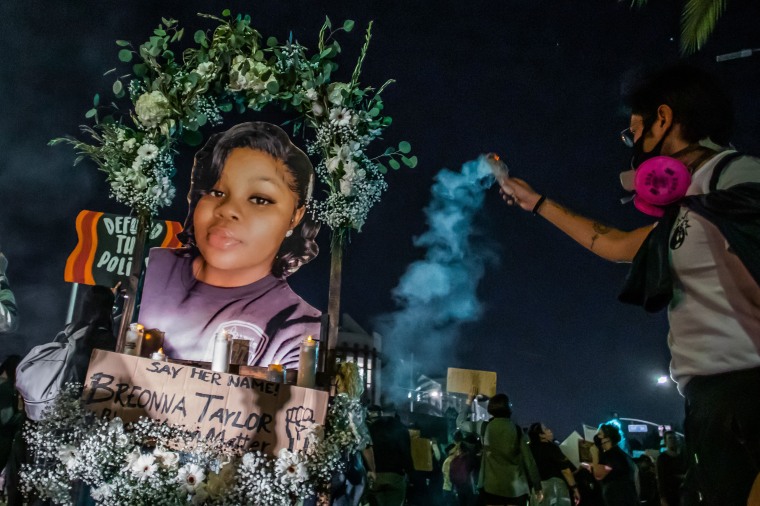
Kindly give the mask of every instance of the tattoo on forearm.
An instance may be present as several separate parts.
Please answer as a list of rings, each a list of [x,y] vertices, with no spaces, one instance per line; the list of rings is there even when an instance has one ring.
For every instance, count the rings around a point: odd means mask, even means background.
[[[577,217],[580,216],[569,209],[553,201],[552,202],[553,204],[563,212],[567,215],[573,217]]]
[[[611,227],[605,225],[597,222],[592,222],[592,228],[594,232],[595,232],[591,239],[591,244],[589,249],[592,250],[596,241],[601,235],[605,235],[611,231]]]

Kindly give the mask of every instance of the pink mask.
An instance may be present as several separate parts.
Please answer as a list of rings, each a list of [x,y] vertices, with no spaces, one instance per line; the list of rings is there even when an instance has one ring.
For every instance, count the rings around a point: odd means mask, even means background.
[[[622,186],[627,190],[636,192],[633,198],[635,207],[640,211],[651,216],[660,217],[664,216],[664,208],[676,202],[685,196],[691,181],[691,175],[686,165],[674,158],[666,156],[656,156],[641,163],[637,169],[621,173],[620,178]]]

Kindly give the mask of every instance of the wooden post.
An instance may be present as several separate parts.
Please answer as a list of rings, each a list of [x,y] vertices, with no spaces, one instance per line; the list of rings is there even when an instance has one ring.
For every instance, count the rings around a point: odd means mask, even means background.
[[[135,244],[132,254],[132,264],[128,282],[125,288],[124,304],[117,339],[116,352],[120,353],[123,352],[126,333],[133,319],[136,308],[140,280],[144,263],[145,250],[149,228],[150,230],[151,219],[150,215],[139,215],[137,218],[138,223]]]
[[[329,291],[328,308],[329,323],[327,341],[327,353],[325,365],[325,371],[330,377],[334,374],[336,358],[335,351],[337,345],[339,325],[341,281],[342,271],[343,245],[342,241],[334,239],[331,250],[331,261]]]

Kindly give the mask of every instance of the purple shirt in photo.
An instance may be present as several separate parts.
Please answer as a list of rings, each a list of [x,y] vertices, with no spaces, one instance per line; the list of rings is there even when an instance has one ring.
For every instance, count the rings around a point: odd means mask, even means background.
[[[286,281],[270,275],[249,285],[227,288],[212,286],[197,280],[192,273],[192,257],[177,256],[175,249],[155,248],[150,251],[148,268],[146,272],[138,321],[148,329],[159,329],[165,333],[164,352],[171,358],[211,362],[215,334],[224,328],[236,340],[248,341],[247,357],[233,357],[232,362],[260,366],[278,363],[288,368],[297,368],[300,343],[308,335],[319,338],[321,313],[304,301],[292,291]]]

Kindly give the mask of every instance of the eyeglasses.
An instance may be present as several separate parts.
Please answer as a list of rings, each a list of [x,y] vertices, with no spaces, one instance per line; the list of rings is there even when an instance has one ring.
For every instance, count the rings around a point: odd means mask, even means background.
[[[626,128],[620,132],[620,137],[622,142],[628,147],[633,147],[635,143],[634,134],[631,128]]]

